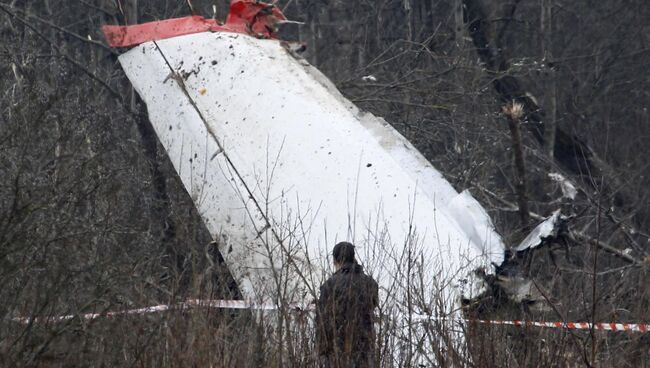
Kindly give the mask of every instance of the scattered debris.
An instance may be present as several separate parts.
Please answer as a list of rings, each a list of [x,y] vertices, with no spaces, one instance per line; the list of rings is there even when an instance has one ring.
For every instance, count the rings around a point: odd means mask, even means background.
[[[558,173],[549,173],[548,176],[554,181],[559,184],[562,191],[563,197],[572,200],[574,200],[577,194],[577,190],[575,186],[567,179],[562,175]]]
[[[496,284],[508,295],[509,299],[517,303],[528,305],[528,307],[536,310],[537,311],[550,311],[550,306],[546,303],[542,292],[538,288],[532,280],[519,276],[508,277],[500,274],[496,279]]]
[[[547,238],[556,235],[558,230],[561,217],[560,214],[561,211],[558,208],[551,216],[541,223],[534,229],[529,234],[520,244],[520,245],[514,249],[518,252],[525,250],[534,248],[538,246]]]

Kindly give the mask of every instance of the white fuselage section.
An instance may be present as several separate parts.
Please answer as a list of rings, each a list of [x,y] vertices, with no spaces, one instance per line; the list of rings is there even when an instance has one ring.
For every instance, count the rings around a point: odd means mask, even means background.
[[[474,269],[502,263],[503,245],[484,210],[467,192],[459,194],[408,141],[383,120],[361,111],[341,95],[325,77],[303,60],[295,59],[275,40],[262,40],[239,34],[217,33],[199,33],[140,45],[120,57],[120,61],[133,85],[147,105],[150,119],[174,166],[245,296],[268,301],[311,301],[317,296],[318,286],[331,271],[331,250],[336,242],[347,240],[356,244],[359,262],[378,280],[384,299],[400,299],[401,290],[417,287],[427,296],[442,289],[446,299],[455,299],[459,293],[473,294],[471,276]],[[425,276],[417,282],[416,271]]]

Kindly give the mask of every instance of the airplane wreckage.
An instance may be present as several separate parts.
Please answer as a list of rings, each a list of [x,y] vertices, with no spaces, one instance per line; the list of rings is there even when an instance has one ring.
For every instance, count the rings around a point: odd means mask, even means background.
[[[104,26],[104,33],[111,47],[132,48],[119,57],[122,68],[147,107],[150,120],[175,169],[246,299],[276,303],[310,303],[317,295],[318,286],[331,272],[329,255],[335,242],[347,240],[356,244],[358,260],[380,284],[380,299],[403,312],[405,289],[418,287],[426,300],[443,295],[445,308],[456,309],[460,299],[476,297],[484,288],[478,270],[491,275],[504,261],[505,247],[484,208],[466,191],[458,193],[412,144],[382,119],[360,110],[344,97],[324,75],[274,37],[277,25],[287,20],[275,6],[248,0],[233,0],[226,23],[195,16],[127,26]],[[422,274],[417,281],[410,272]]]

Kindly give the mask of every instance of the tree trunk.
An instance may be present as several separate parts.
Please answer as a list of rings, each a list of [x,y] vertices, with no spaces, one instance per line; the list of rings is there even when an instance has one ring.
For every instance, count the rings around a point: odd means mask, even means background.
[[[545,111],[544,128],[544,140],[546,153],[552,161],[554,157],[557,123],[557,98],[556,73],[552,63],[553,54],[552,49],[552,37],[553,27],[552,8],[553,10],[552,0],[542,0],[541,11],[541,49],[542,63],[544,70],[544,91],[543,106]]]
[[[520,128],[521,122],[516,116],[509,116],[507,120],[511,136],[512,143],[513,157],[515,169],[515,187],[521,223],[522,232],[526,233],[529,229],[529,214],[527,194],[526,183],[526,172],[524,158],[524,152]]]
[[[454,0],[454,23],[455,37],[456,45],[458,46],[462,45],[463,35],[465,26],[463,16],[463,0]]]
[[[492,79],[492,84],[500,100],[504,103],[516,102],[522,104],[524,108],[524,120],[529,122],[526,126],[534,137],[541,145],[545,146],[545,127],[543,123],[543,115],[538,105],[516,77],[505,72],[510,68],[508,62],[504,57],[500,48],[493,46],[494,42],[489,31],[489,19],[481,0],[463,0],[466,23],[477,53],[488,74]],[[581,178],[587,177],[583,182],[587,185],[593,185],[594,181],[589,178],[606,177],[611,189],[621,190],[622,184],[610,166],[598,158],[593,150],[577,136],[556,127],[553,148],[554,161],[576,177]],[[618,193],[622,201],[629,204],[634,197],[628,193],[624,194]]]

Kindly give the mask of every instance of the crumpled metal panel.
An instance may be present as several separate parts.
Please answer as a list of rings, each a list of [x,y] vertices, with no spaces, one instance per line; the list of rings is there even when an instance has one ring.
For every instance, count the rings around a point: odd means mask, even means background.
[[[217,32],[229,32],[247,34],[262,38],[274,38],[278,22],[286,21],[285,17],[279,9],[273,5],[251,0],[232,0],[229,13],[225,25],[214,19],[207,19],[201,16],[190,16],[125,26],[115,25],[105,25],[101,28],[110,47],[132,47],[146,42],[160,40],[190,34],[210,31]]]

